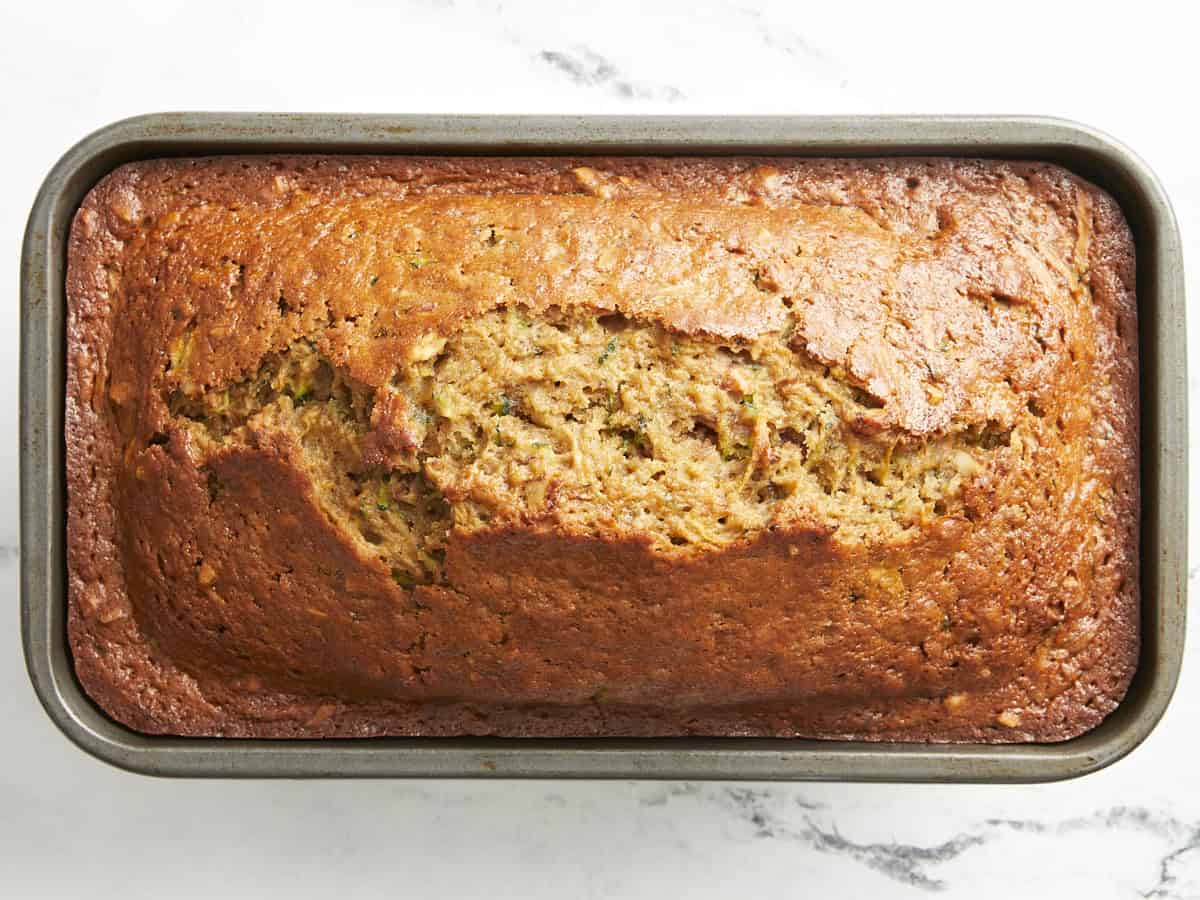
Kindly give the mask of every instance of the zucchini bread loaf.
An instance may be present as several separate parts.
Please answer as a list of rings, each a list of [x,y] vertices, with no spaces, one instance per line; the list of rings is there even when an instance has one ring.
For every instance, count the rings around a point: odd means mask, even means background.
[[[1137,336],[1132,241],[1115,202],[1053,165],[965,160],[541,159],[262,156],[148,161],[120,167],[90,192],[77,215],[69,243],[66,406],[70,643],[83,687],[109,715],[144,733],[277,737],[488,734],[517,736],[758,735],[885,740],[1008,742],[1065,740],[1094,726],[1122,699],[1138,656]]]

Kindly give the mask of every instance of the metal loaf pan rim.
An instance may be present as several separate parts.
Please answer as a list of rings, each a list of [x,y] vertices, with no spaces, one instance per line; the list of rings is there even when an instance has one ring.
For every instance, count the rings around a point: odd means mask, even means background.
[[[20,445],[22,634],[27,666],[36,693],[54,723],[83,750],[117,767],[158,776],[229,777],[494,777],[898,781],[1023,783],[1064,779],[1095,771],[1125,756],[1147,737],[1167,708],[1182,664],[1186,609],[1186,373],[1182,253],[1178,228],[1162,186],[1142,161],[1123,145],[1094,129],[1065,120],[1022,116],[778,117],[596,117],[181,113],[148,114],[114,123],[81,140],[49,171],[30,213],[21,259]],[[586,739],[437,739],[247,740],[146,736],[109,720],[86,698],[75,677],[66,643],[64,442],[63,438],[66,235],[72,216],[89,188],[120,163],[151,157],[296,151],[322,153],[588,154],[870,156],[921,155],[1035,159],[1060,163],[1115,195],[1129,220],[1137,246],[1141,365],[1142,485],[1142,655],[1134,682],[1122,705],[1096,729],[1064,743],[1003,745],[900,744],[745,738]]]

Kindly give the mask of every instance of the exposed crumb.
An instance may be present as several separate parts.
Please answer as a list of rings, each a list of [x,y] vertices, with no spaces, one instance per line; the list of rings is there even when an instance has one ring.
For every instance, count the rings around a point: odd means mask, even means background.
[[[461,528],[544,514],[550,485],[565,496],[589,496],[589,503],[554,508],[556,520],[585,531],[620,516],[663,548],[696,552],[746,539],[803,508],[838,529],[838,539],[848,544],[897,537],[960,511],[962,489],[984,469],[982,449],[963,450],[956,433],[909,446],[864,439],[849,426],[860,410],[857,389],[793,353],[777,335],[731,346],[669,335],[659,328],[621,319],[617,336],[613,317],[578,312],[546,317],[508,308],[467,321],[451,339],[420,337],[384,399],[320,356],[306,340],[294,344],[248,379],[194,395],[175,394],[171,406],[211,449],[245,442],[264,430],[283,429],[296,436],[330,515],[359,534],[383,560],[417,582],[443,579],[436,558],[452,520]],[[872,570],[869,576],[894,595],[904,590],[896,570]]]

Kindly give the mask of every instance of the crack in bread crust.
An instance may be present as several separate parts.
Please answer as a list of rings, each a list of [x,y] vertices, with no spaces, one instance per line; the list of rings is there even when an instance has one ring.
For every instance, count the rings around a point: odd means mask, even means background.
[[[1060,739],[1090,728],[1115,706],[1131,676],[1137,647],[1136,329],[1129,236],[1111,199],[1052,166],[964,161],[614,160],[432,160],[298,157],[163,161],[123,167],[90,194],[76,220],[69,257],[68,456],[71,643],[83,683],[110,713],[145,731],[226,735],[497,734],[765,734],[882,739],[1009,741]]]
[[[501,524],[539,521],[579,536],[620,528],[649,538],[660,551],[677,546],[698,554],[790,525],[800,516],[815,517],[847,545],[902,539],[943,516],[971,516],[962,499],[963,487],[987,467],[989,452],[1003,446],[1021,460],[1024,436],[1035,434],[1025,410],[1021,429],[993,421],[934,438],[858,434],[853,427],[864,410],[882,407],[862,391],[833,377],[829,369],[796,354],[778,332],[748,343],[728,344],[681,336],[613,314],[587,312],[535,316],[510,307],[464,322],[452,337],[432,342],[436,355],[400,366],[387,384],[375,390],[356,382],[302,340],[266,357],[254,375],[197,394],[173,393],[168,405],[207,454],[233,444],[244,446],[265,430],[291,433],[327,514],[341,522],[405,584],[445,580],[440,561],[451,522],[462,535]]]

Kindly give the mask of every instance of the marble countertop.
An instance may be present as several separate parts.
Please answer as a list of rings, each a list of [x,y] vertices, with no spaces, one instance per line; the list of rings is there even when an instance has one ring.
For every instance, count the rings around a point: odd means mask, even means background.
[[[1017,112],[1068,116],[1108,131],[1134,147],[1160,175],[1176,206],[1185,241],[1200,230],[1200,169],[1194,163],[1195,116],[1173,113],[1180,84],[1197,82],[1195,51],[1185,15],[1148,1],[1110,17],[1091,4],[948,4],[941,9],[905,4],[678,3],[524,4],[498,2],[137,3],[8,3],[0,13],[0,88],[8,131],[0,177],[0,276],[14,291],[0,323],[9,389],[0,392],[0,420],[11,439],[0,446],[0,575],[11,599],[0,613],[5,652],[0,653],[0,895],[14,897],[198,897],[416,896],[571,897],[753,896],[1034,898],[1200,898],[1200,772],[1193,755],[1200,717],[1200,672],[1189,663],[1163,724],[1130,758],[1080,781],[1029,787],[581,782],[199,782],[155,780],[119,772],[87,757],[59,735],[38,706],[23,671],[17,615],[17,260],[23,222],[42,176],[62,151],[84,133],[123,116],[163,109],[554,113],[848,113]]]

